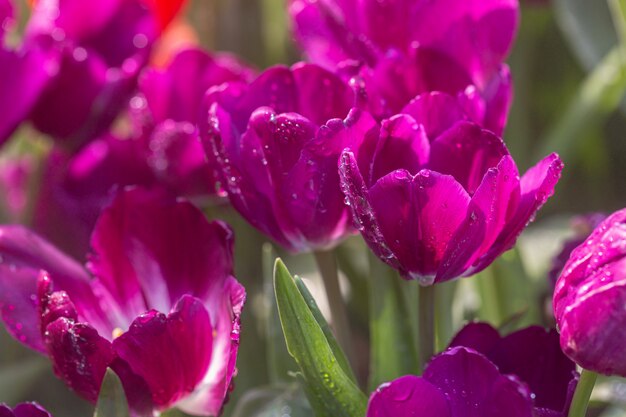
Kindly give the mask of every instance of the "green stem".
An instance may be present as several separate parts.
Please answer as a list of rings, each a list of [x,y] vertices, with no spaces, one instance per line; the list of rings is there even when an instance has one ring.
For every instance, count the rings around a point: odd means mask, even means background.
[[[576,388],[569,412],[568,417],[585,417],[590,397],[597,378],[597,373],[583,369],[581,373],[581,376]]]
[[[320,273],[322,277],[329,306],[331,315],[331,320],[335,333],[336,338],[343,349],[351,364],[354,365],[352,351],[351,335],[346,308],[340,289],[337,263],[334,254],[330,251],[315,251],[314,256]]]
[[[451,281],[437,284],[438,287],[435,292],[435,325],[436,351],[441,352],[447,347],[454,333],[455,328],[453,319],[452,308],[458,282],[458,280]]]
[[[418,304],[419,312],[418,316],[419,322],[419,346],[420,362],[423,370],[426,364],[434,354],[435,336],[435,331],[434,327],[435,321],[435,288],[434,284],[429,286],[424,286],[419,288],[419,300]]]

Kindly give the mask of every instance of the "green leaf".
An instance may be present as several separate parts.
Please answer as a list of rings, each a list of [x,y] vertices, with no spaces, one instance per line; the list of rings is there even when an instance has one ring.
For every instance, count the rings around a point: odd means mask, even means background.
[[[407,298],[411,293],[415,299],[412,301],[417,304],[415,288],[409,288],[415,283],[405,282],[392,270],[372,255],[370,259],[370,342],[371,346],[370,355],[370,378],[368,384],[371,391],[381,384],[407,374],[417,374],[420,370],[415,331],[409,319],[411,315]]]
[[[336,358],[338,363],[346,374],[355,384],[357,383],[356,378],[345,354],[338,342],[334,336],[330,327],[319,309],[315,300],[302,280],[296,275],[295,280],[296,285],[313,316],[322,330]]]
[[[289,353],[296,361],[301,371],[307,396],[315,412],[317,417],[364,417],[366,410],[367,399],[340,364],[326,335],[289,272],[281,260],[277,259],[275,265],[274,278],[275,292],[280,319]]]
[[[94,417],[129,417],[130,415],[127,401],[122,384],[118,376],[109,368],[106,372],[101,388],[97,402]]]

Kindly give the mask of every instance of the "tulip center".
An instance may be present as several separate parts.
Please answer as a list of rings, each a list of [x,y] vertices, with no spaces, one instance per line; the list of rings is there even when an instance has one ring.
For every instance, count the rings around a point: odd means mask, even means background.
[[[124,332],[121,328],[117,327],[112,331],[112,335],[113,339],[115,339],[122,335]]]

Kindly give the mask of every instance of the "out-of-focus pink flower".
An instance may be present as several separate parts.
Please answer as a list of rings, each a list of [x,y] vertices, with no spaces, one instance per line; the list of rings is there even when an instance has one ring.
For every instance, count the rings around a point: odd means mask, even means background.
[[[124,137],[107,133],[92,141],[75,154],[56,147],[45,163],[33,221],[35,230],[75,257],[81,257],[87,252],[89,237],[100,211],[110,203],[115,188],[131,185],[162,188],[175,195],[197,198],[214,196],[216,187],[213,169],[207,163],[198,136],[196,125],[200,114],[200,105],[205,92],[209,87],[233,80],[245,82],[252,77],[252,70],[228,54],[213,57],[200,49],[187,49],[178,53],[165,69],[147,68],[140,78],[138,93],[130,99],[131,131]]]
[[[149,68],[141,75],[139,86],[139,94],[131,99],[131,111],[134,121],[135,133],[143,143],[148,163],[154,172],[157,180],[180,195],[211,195],[215,193],[214,169],[206,163],[206,158],[198,137],[197,126],[199,120],[202,100],[208,88],[228,82],[249,82],[254,76],[253,70],[233,56],[226,54],[217,54],[213,56],[198,48],[190,48],[178,52],[167,67],[163,69]]]
[[[365,141],[363,148],[345,149],[340,160],[340,172],[343,191],[352,209],[356,225],[374,253],[408,279],[418,279],[423,286],[473,274],[485,268],[499,255],[513,246],[517,237],[552,193],[562,170],[562,163],[556,154],[546,157],[520,178],[517,168],[502,139],[469,120],[448,101],[432,100],[436,95],[426,94],[420,105],[405,108],[405,112],[382,122],[374,146]],[[367,123],[374,129],[378,129],[370,119]],[[372,152],[368,158],[358,156]]]
[[[547,330],[538,326],[531,326],[502,337],[497,330],[487,323],[469,323],[456,334],[449,347],[460,346],[473,349],[487,357],[502,373],[514,375],[527,385],[532,394],[536,417],[566,417],[568,412],[579,377],[575,363],[568,359],[560,349],[558,333],[554,330]]]
[[[380,385],[370,398],[366,417],[426,416],[431,417],[535,417],[532,396],[529,388],[515,376],[502,373],[489,359],[474,350],[463,347],[454,347],[434,357],[430,362],[421,377],[408,375]]]
[[[25,45],[15,48],[5,45],[5,36],[8,28],[12,25],[14,10],[10,0],[0,0],[0,80],[0,109],[3,115],[0,121],[0,144],[4,143],[23,120],[27,118],[36,101],[52,75],[56,72],[58,65],[55,54],[38,47]]]
[[[624,348],[625,339],[623,330],[626,323],[625,307],[626,303],[626,208],[614,213],[601,223],[582,244],[573,250],[556,284],[553,300],[554,313],[560,333],[561,346],[566,355],[584,368],[605,374],[626,376],[626,352]]]
[[[397,112],[420,92],[435,91],[457,94],[468,88],[477,89],[485,107],[483,126],[497,133],[501,133],[509,109],[512,91],[509,69],[503,62],[510,50],[518,25],[519,13],[517,0],[444,0],[440,1],[382,0],[290,0],[289,7],[296,38],[312,61],[331,69],[360,75],[365,81],[370,99],[371,111],[381,118],[388,117]]]
[[[1,206],[4,222],[13,222],[18,223],[24,220],[27,208],[29,196],[29,188],[31,184],[32,176],[35,170],[34,161],[27,155],[23,156],[8,158],[0,162],[0,191],[4,197]]]
[[[279,66],[268,69],[249,85],[229,83],[222,87],[210,90],[207,99],[208,116],[201,121],[200,132],[209,163],[217,168],[217,177],[235,209],[249,222],[284,247],[294,252],[331,247],[352,230],[348,211],[343,202],[337,170],[337,161],[342,148],[356,147],[365,136],[365,124],[359,122],[358,110],[352,110],[357,96],[352,88],[331,72],[313,64],[299,63],[290,68]]]
[[[57,53],[59,67],[56,74],[41,94],[30,116],[36,128],[50,135],[67,147],[75,148],[105,132],[121,110],[136,87],[138,74],[147,63],[151,47],[159,32],[156,16],[139,0],[114,0],[98,1],[96,5],[80,0],[41,0],[36,2],[26,30],[25,48],[40,48]]]
[[[152,409],[161,410],[176,406],[191,414],[215,416],[219,414],[233,378],[239,341],[239,320],[246,292],[232,275],[233,233],[224,223],[207,221],[202,212],[189,203],[165,196],[161,193],[132,188],[120,193],[100,217],[91,241],[93,251],[86,269],[31,232],[19,226],[5,226],[0,229],[0,311],[9,332],[19,341],[50,357],[57,375],[79,394],[90,401],[96,400],[106,368],[110,367],[120,376],[130,404],[137,415],[152,415]]]
[[[6,405],[0,403],[0,417],[53,417],[48,412],[36,403],[22,403],[17,405],[12,409]]]

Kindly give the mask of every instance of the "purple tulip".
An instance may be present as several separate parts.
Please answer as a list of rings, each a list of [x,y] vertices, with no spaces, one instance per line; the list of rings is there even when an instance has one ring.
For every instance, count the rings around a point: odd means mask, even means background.
[[[495,328],[486,323],[468,323],[453,339],[449,346],[463,346],[473,349],[487,357],[502,373],[514,375],[527,385],[532,393],[536,417],[567,417],[579,376],[576,370],[576,365],[564,355],[559,346],[559,336],[555,330],[547,330],[538,326],[531,326],[502,337]]]
[[[22,46],[15,49],[5,45],[5,33],[12,24],[14,11],[12,3],[8,0],[1,0],[0,5],[0,80],[0,109],[3,115],[0,121],[0,144],[4,143],[23,120],[27,118],[42,90],[56,70],[57,64],[55,55],[41,48],[30,48]]]
[[[454,347],[434,357],[428,365],[421,377],[409,375],[381,385],[370,398],[366,417],[426,416],[433,417],[534,417],[532,395],[526,386],[514,376],[502,374],[492,362],[480,353],[464,347]]]
[[[249,85],[231,83],[211,90],[207,97],[208,118],[200,126],[200,133],[210,165],[217,166],[217,177],[235,209],[254,226],[292,252],[331,247],[352,230],[349,219],[349,213],[343,202],[336,165],[341,149],[358,146],[365,136],[367,124],[359,122],[359,110],[351,109],[357,97],[353,89],[336,75],[316,65],[300,63],[290,68],[279,66],[268,69]]]
[[[624,273],[626,262],[626,208],[616,212],[603,221],[580,246],[573,250],[556,284],[553,300],[554,313],[560,332],[560,342],[564,353],[582,367],[602,374],[626,376],[626,352],[624,348],[623,329],[626,324],[626,316],[624,308],[626,301],[626,282]]]
[[[346,149],[341,156],[340,172],[343,191],[352,210],[357,227],[374,253],[408,279],[418,279],[423,286],[477,273],[489,265],[499,255],[513,246],[517,237],[552,193],[563,166],[556,153],[548,156],[531,169],[520,179],[517,168],[504,143],[498,136],[465,119],[463,114],[429,94],[420,106],[404,109],[410,114],[399,114],[382,122],[376,145],[367,144],[368,149]],[[372,151],[368,159],[358,156]]]
[[[483,126],[498,133],[502,132],[510,104],[512,89],[508,67],[503,63],[512,45],[519,21],[518,0],[453,0],[433,1],[385,0],[290,0],[289,11],[293,21],[296,38],[312,61],[328,68],[343,71],[352,66],[365,79],[373,112],[384,118],[400,111],[405,104],[418,94],[429,91],[440,91],[452,94],[460,93],[468,87],[478,89],[487,109]]]
[[[32,223],[35,231],[74,258],[83,260],[89,249],[90,235],[102,210],[110,204],[117,189],[130,185],[140,185],[146,187],[158,187],[158,181],[147,162],[146,149],[139,140],[119,138],[110,134],[106,134],[88,144],[75,155],[58,148],[53,149],[42,168],[42,177],[34,204]]]
[[[26,47],[54,51],[58,57],[60,67],[57,74],[44,90],[31,113],[31,118],[36,128],[50,135],[67,147],[76,148],[106,131],[111,123],[123,108],[135,88],[140,70],[147,62],[152,44],[158,35],[156,18],[140,0],[112,0],[100,1],[95,7],[87,7],[82,0],[42,0],[37,2],[27,26]]]
[[[197,199],[215,195],[214,170],[208,166],[196,129],[202,99],[207,88],[231,80],[245,81],[250,78],[251,70],[231,56],[223,55],[213,57],[200,49],[188,49],[178,53],[167,67],[162,69],[148,68],[140,76],[139,91],[130,101],[129,112],[132,130],[124,137],[107,133],[92,141],[75,154],[57,147],[48,158],[43,170],[43,179],[38,193],[33,222],[36,231],[76,258],[81,259],[89,248],[89,237],[101,210],[110,203],[115,189],[130,185],[149,187],[162,187],[173,194]]]
[[[149,68],[144,71],[140,79],[138,95],[131,99],[131,114],[133,118],[136,132],[145,149],[145,158],[160,183],[180,195],[193,196],[215,194],[215,179],[213,175],[214,170],[206,162],[206,157],[198,138],[197,125],[200,115],[202,100],[207,89],[229,81],[248,82],[254,77],[251,68],[241,63],[233,56],[222,54],[214,57],[200,49],[186,49],[178,53],[167,67],[163,69]]]
[[[0,310],[8,330],[17,340],[49,357],[58,376],[81,396],[95,403],[106,368],[110,367],[121,377],[130,405],[138,416],[152,415],[152,409],[161,410],[176,406],[189,413],[200,415],[219,415],[233,378],[239,341],[239,319],[246,292],[232,275],[233,238],[231,230],[224,223],[207,221],[201,211],[186,202],[167,197],[161,193],[139,189],[131,189],[120,193],[100,217],[91,240],[93,251],[86,269],[31,232],[19,226],[5,226],[0,229]]]
[[[0,403],[0,417],[53,417],[43,408],[35,403],[23,403],[19,404],[12,409],[7,406],[7,405]]]

